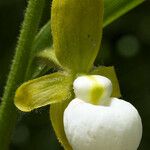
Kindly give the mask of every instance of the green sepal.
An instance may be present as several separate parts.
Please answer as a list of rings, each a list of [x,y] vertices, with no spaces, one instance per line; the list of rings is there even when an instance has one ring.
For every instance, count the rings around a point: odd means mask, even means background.
[[[101,39],[102,34],[103,12],[103,0],[62,0],[64,1],[57,0],[53,0],[52,6],[51,17],[51,26],[53,38],[54,47],[56,55],[56,56],[63,67],[72,71],[72,72],[79,73],[85,73],[89,71],[93,66],[93,64],[99,50]]]
[[[40,60],[46,64],[51,67],[58,68],[62,68],[55,55],[55,52],[52,47],[50,48],[48,48],[39,52],[36,56],[36,58]]]
[[[66,150],[72,150],[72,149],[66,137],[64,129],[63,121],[63,117],[64,111],[68,105],[71,99],[66,99],[68,100],[59,103],[53,104],[50,106],[50,117],[52,124],[53,127],[56,135],[59,141],[64,148]]]
[[[72,88],[71,86],[72,84],[72,80],[70,76],[65,72],[59,72],[55,73],[38,78],[27,82],[21,85],[17,90],[15,96],[14,102],[17,108],[21,110],[22,111],[27,112],[32,110],[46,105],[63,101],[71,97],[71,92],[70,92]]]
[[[112,95],[110,96],[115,97],[119,97],[117,98],[121,97],[121,94],[119,84],[116,73],[115,74],[115,70],[113,66],[108,67],[102,66],[98,67],[97,67],[90,72],[90,74],[92,74],[101,75],[106,77],[110,79],[112,83],[113,89]]]

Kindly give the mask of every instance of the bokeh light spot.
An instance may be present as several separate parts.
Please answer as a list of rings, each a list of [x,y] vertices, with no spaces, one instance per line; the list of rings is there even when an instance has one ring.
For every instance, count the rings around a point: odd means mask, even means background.
[[[136,37],[131,35],[127,35],[125,36],[124,36],[118,40],[117,45],[117,52],[120,56],[125,57],[133,57],[138,54],[139,50],[139,43]]]

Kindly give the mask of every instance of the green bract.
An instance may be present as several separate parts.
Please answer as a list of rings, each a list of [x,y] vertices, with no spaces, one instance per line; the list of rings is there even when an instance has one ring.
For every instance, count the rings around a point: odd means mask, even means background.
[[[92,68],[93,64],[94,61],[97,55],[100,45],[102,33],[102,29],[103,7],[103,0],[62,0],[64,1],[57,0],[53,0],[52,7],[51,24],[54,46],[56,56],[61,64],[63,66],[67,69],[68,69],[76,73],[83,72],[87,72]]]

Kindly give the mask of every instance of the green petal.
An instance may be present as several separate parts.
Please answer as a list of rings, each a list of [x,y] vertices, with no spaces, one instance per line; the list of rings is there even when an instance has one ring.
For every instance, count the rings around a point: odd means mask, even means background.
[[[64,131],[63,118],[63,114],[65,109],[68,105],[70,101],[70,99],[67,99],[67,100],[60,103],[52,104],[50,108],[50,117],[52,124],[53,127],[55,131],[55,133],[60,143],[61,143],[65,150],[72,150],[72,149],[67,139]]]
[[[23,84],[17,89],[15,97],[15,103],[16,107],[21,110],[27,112],[40,107],[53,103],[59,102],[71,97],[71,94],[70,89],[72,89],[71,85],[72,83],[71,77],[66,73],[64,72],[58,72],[56,73],[55,73],[38,78],[27,82]]]
[[[121,94],[119,84],[116,73],[115,74],[115,70],[113,66],[108,67],[102,66],[100,67],[98,67],[91,71],[90,73],[92,74],[96,74],[104,76],[110,79],[112,83],[113,89],[112,95],[110,96],[115,97],[121,97]]]

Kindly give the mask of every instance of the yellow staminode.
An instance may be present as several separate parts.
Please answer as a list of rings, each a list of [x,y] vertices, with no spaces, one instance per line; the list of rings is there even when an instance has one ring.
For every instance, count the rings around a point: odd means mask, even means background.
[[[97,105],[95,104],[99,104],[99,100],[100,100],[104,92],[104,87],[100,84],[98,82],[95,77],[91,76],[88,76],[88,77],[93,83],[92,88],[91,86],[91,90],[89,94],[90,94],[90,100],[93,104]]]

